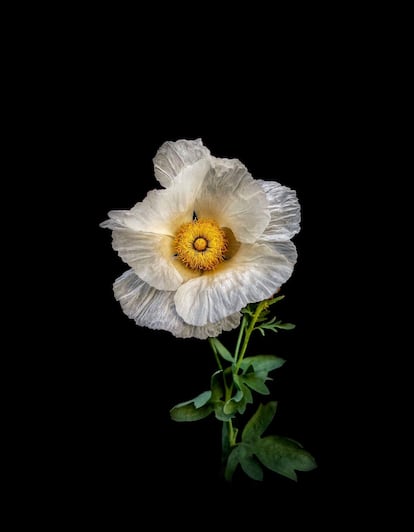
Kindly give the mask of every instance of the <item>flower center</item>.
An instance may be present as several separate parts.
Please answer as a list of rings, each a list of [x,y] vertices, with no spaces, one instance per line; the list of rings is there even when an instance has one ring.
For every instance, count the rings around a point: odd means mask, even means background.
[[[179,229],[174,238],[174,250],[176,255],[182,262],[186,266],[192,270],[214,270],[225,258],[224,256],[228,248],[228,242],[225,231],[220,228],[214,220],[208,219],[199,219],[195,218],[192,222],[184,223]]]
[[[194,248],[198,251],[205,251],[205,250],[208,246],[208,241],[203,237],[198,237],[194,242],[193,244]]]

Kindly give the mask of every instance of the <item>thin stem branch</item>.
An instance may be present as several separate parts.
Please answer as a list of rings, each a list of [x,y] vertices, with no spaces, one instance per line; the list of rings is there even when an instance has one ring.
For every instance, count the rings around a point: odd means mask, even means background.
[[[246,327],[247,321],[245,314],[243,316],[238,337],[236,346],[235,351],[234,357],[236,364],[238,358],[241,342]]]
[[[267,303],[266,301],[261,301],[263,302],[259,303],[252,318],[248,327],[246,330],[243,343],[240,354],[236,363],[235,374],[237,374],[247,349],[248,344],[256,323],[263,309]]]

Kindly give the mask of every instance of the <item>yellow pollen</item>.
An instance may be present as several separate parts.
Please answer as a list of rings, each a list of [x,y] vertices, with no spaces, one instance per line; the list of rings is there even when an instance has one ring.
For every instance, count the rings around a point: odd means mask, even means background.
[[[176,255],[186,267],[192,270],[210,271],[215,269],[224,259],[225,254],[228,248],[228,242],[225,231],[219,227],[215,221],[210,219],[196,219],[191,222],[182,224],[175,235],[174,242],[174,251]]]

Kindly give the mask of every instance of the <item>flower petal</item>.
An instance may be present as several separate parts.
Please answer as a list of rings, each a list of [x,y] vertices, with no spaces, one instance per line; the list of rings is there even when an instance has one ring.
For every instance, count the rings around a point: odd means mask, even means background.
[[[195,206],[197,216],[215,219],[220,226],[230,228],[239,242],[254,243],[263,232],[270,220],[270,216],[266,194],[260,183],[252,178],[244,165],[238,159],[219,159],[212,157],[213,167],[205,178],[200,189]]]
[[[264,243],[270,248],[278,255],[285,257],[293,267],[296,263],[298,255],[297,252],[296,247],[293,242],[289,241],[283,242],[269,242],[260,240],[259,244],[260,243]]]
[[[108,212],[109,219],[101,223],[100,227],[112,229],[127,228],[137,231],[151,232],[165,235],[174,236],[179,227],[184,223],[192,220],[196,198],[203,181],[210,168],[205,161],[200,161],[184,171],[188,174],[185,179],[179,179],[167,189],[150,191],[142,202],[138,202],[131,210],[118,210]]]
[[[260,240],[275,241],[285,241],[289,240],[300,231],[300,206],[295,191],[287,187],[281,185],[277,182],[271,181],[258,180],[266,194],[270,210],[270,222]]]
[[[185,208],[182,202],[177,204],[177,194],[174,194],[175,187],[165,190],[154,190],[150,191],[142,202],[138,202],[131,210],[123,210],[111,211],[108,213],[109,219],[101,223],[100,227],[112,229],[127,228],[136,231],[150,232],[172,236],[175,234],[175,228],[171,221],[180,218],[180,214],[187,221],[192,212],[191,207]],[[180,224],[180,220],[176,223]]]
[[[173,258],[172,241],[171,237],[152,233],[138,232],[123,228],[114,230],[112,234],[113,238],[112,243],[114,250],[118,251],[119,256],[130,266],[139,277],[150,285],[160,290],[175,290],[183,283],[183,278],[177,269],[172,265]]]
[[[284,242],[279,250],[275,244],[271,246],[267,244],[241,245],[236,255],[231,259],[221,264],[214,273],[206,273],[196,279],[185,282],[178,288],[174,298],[178,314],[188,323],[198,326],[202,326],[209,322],[214,323],[242,309],[249,303],[258,302],[270,297],[287,281],[293,272],[294,264],[291,260],[295,258],[291,246]]]
[[[155,175],[160,184],[166,188],[170,186],[183,170],[201,160],[210,160],[210,151],[203,146],[201,138],[195,140],[178,140],[174,142],[165,142],[158,150],[153,160]]]
[[[223,331],[227,331],[235,328],[240,324],[241,313],[235,313],[218,323],[197,327],[185,323],[175,310],[174,297],[174,292],[168,291],[161,291],[151,287],[137,276],[132,270],[128,270],[114,282],[114,290],[115,298],[119,301],[124,312],[127,316],[135,321],[137,325],[157,330],[162,329],[170,332],[175,336],[181,338],[193,338],[204,339],[217,336]]]

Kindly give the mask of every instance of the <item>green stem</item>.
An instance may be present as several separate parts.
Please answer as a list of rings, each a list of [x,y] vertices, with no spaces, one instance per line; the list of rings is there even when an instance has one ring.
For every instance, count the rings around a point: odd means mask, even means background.
[[[229,433],[229,443],[230,449],[236,444],[235,439],[236,439],[235,434],[234,428],[232,422],[231,418],[227,423],[228,423]]]
[[[248,326],[248,320],[245,315],[243,316],[237,341],[234,356],[235,366],[232,375],[237,375],[247,349],[251,334],[261,313],[267,302],[264,301],[258,304],[254,314]],[[225,401],[231,400],[234,384],[234,377],[229,387],[227,384],[225,373],[215,346],[213,342],[209,338],[209,342],[211,346],[219,368],[223,373],[223,380],[225,391]],[[228,435],[229,447],[230,449],[236,445],[237,433],[233,426],[232,420],[231,419],[222,423],[228,423]],[[230,366],[227,370],[231,370]]]
[[[225,390],[226,400],[229,393],[229,388],[227,384],[224,371],[218,353],[214,344],[211,340],[211,338],[208,338],[209,343],[213,351],[217,364],[223,375],[223,382]]]
[[[241,324],[239,333],[235,350],[234,358],[237,363],[237,361],[238,357],[242,338],[246,328],[247,320],[245,315],[243,315],[242,322]]]
[[[262,301],[257,307],[255,312],[245,333],[244,339],[240,353],[236,363],[235,374],[237,374],[246,352],[250,337],[254,329],[256,323],[263,309],[266,305],[268,301]]]
[[[218,367],[222,371],[223,375],[223,382],[225,390],[225,401],[229,400],[231,397],[233,386],[233,382],[230,387],[228,387],[225,375],[225,372],[222,365],[216,348],[214,344],[209,337],[209,343],[213,351]],[[234,429],[233,424],[231,418],[228,422],[222,422],[228,424],[228,433],[229,445],[231,449],[236,443],[236,439],[237,433]],[[227,368],[228,370],[231,368]]]
[[[215,349],[213,342],[212,344],[210,337],[209,340],[210,345],[212,348],[217,364],[220,370],[223,371],[223,368],[218,354],[216,348]]]

